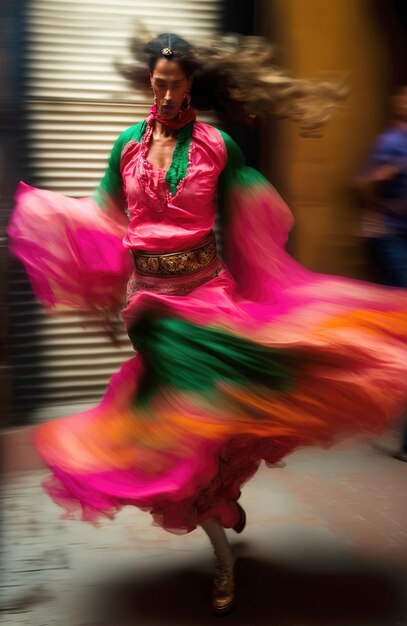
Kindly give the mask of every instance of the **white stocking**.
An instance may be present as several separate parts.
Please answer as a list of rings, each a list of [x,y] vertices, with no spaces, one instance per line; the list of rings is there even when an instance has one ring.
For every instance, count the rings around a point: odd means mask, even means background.
[[[226,536],[225,529],[212,519],[209,519],[204,521],[201,525],[208,536],[212,544],[217,562],[217,564],[222,570],[231,571],[233,568],[235,562],[235,558]]]

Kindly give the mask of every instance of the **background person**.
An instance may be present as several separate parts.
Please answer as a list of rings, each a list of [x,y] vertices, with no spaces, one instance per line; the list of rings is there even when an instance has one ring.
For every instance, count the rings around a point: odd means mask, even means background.
[[[377,137],[370,151],[367,164],[356,180],[356,185],[362,195],[365,207],[362,225],[362,231],[367,243],[369,261],[373,266],[373,270],[378,273],[377,279],[390,286],[407,288],[407,86],[400,87],[391,99],[392,122],[390,126]],[[403,420],[401,446],[395,457],[407,462],[407,419]]]

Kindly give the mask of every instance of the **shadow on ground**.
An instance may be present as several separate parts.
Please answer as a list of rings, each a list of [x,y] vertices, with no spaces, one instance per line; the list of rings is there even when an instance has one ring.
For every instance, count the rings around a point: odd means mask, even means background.
[[[356,564],[348,569],[313,570],[309,565],[306,572],[253,558],[240,558],[236,576],[237,590],[237,603],[232,613],[221,618],[235,625],[322,626],[404,626],[400,594],[391,572],[381,572]],[[91,591],[91,597],[86,597],[87,611],[90,611],[88,625],[127,626],[135,624],[198,625],[211,623],[219,618],[211,614],[209,607],[211,577],[206,571],[201,572],[198,563],[196,569],[167,571],[154,576],[137,573],[127,574],[120,579],[108,581]]]

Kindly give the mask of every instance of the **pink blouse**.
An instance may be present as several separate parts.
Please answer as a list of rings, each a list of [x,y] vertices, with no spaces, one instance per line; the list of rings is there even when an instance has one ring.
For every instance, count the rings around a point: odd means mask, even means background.
[[[156,167],[148,160],[147,156],[153,128],[148,126],[141,142],[131,141],[124,148],[121,158],[121,172],[124,191],[127,198],[129,218],[129,227],[122,243],[128,248],[163,253],[185,250],[194,246],[206,236],[214,226],[218,177],[227,163],[227,152],[223,139],[217,129],[205,123],[195,122],[189,149],[187,174],[178,184],[175,194],[172,196],[165,178],[166,172]]]

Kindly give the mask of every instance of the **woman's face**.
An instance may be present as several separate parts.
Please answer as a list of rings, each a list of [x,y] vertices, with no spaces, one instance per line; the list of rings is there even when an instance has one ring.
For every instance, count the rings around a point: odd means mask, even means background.
[[[163,58],[158,60],[154,69],[150,75],[151,85],[157,100],[157,105],[160,115],[165,119],[174,119],[178,114],[181,108],[185,96],[191,85],[192,78],[187,78],[178,61],[170,61]]]

